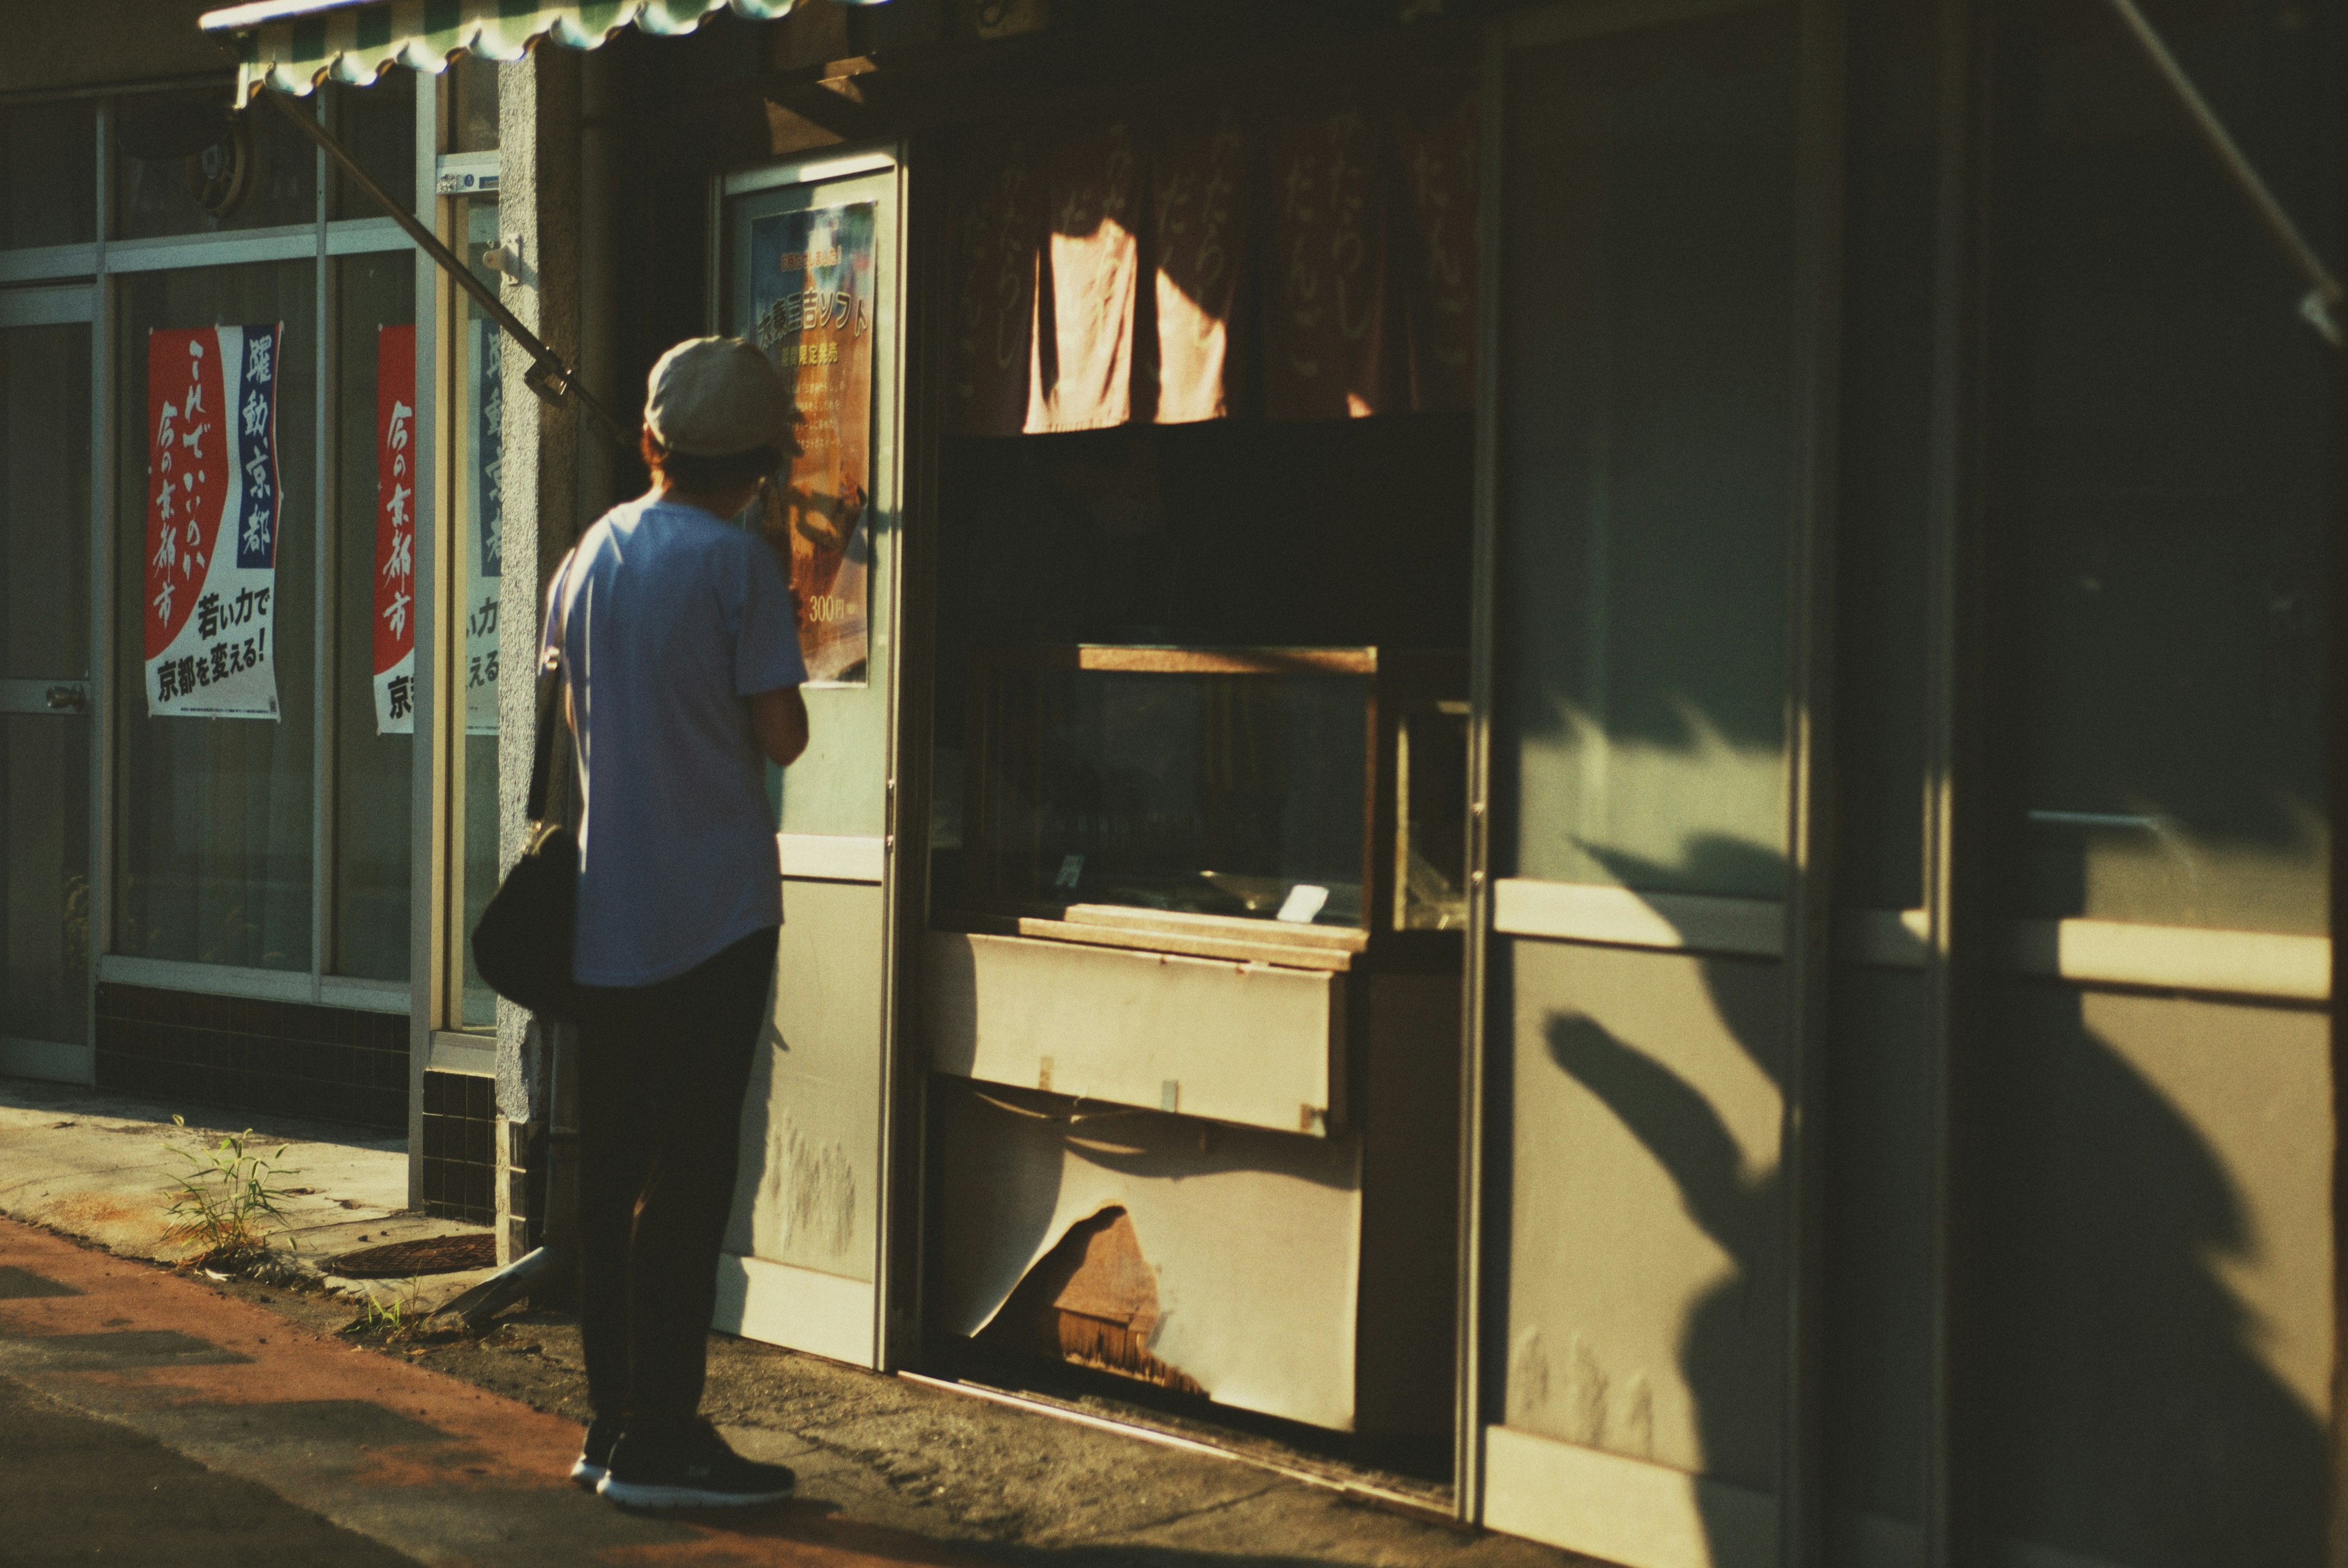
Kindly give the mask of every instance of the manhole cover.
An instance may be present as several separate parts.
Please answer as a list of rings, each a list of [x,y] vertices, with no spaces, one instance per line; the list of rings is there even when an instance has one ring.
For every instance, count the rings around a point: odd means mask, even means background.
[[[479,1232],[419,1239],[375,1246],[346,1254],[327,1263],[327,1272],[347,1278],[384,1278],[448,1273],[495,1266],[495,1235]]]

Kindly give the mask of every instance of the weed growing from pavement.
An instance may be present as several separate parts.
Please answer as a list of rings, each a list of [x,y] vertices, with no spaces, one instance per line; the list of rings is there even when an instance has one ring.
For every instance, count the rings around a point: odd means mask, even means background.
[[[166,1151],[190,1167],[175,1175],[168,1213],[171,1217],[164,1239],[194,1255],[186,1261],[195,1266],[248,1267],[267,1258],[270,1245],[264,1227],[287,1224],[276,1202],[289,1194],[276,1183],[299,1172],[283,1167],[284,1145],[267,1157],[250,1151],[251,1129],[221,1135],[212,1145],[194,1151],[166,1143]],[[174,1114],[173,1125],[186,1131],[184,1116]],[[288,1248],[298,1248],[298,1241],[287,1235]]]
[[[376,1337],[386,1346],[417,1341],[434,1311],[422,1306],[420,1276],[412,1276],[399,1291],[381,1296],[365,1287],[355,1292],[361,1303],[361,1316],[344,1327],[343,1333],[361,1337]]]

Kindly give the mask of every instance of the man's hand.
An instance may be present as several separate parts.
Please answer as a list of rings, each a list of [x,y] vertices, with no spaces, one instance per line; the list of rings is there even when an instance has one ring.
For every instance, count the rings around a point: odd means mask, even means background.
[[[788,766],[804,752],[808,741],[808,717],[799,686],[794,685],[755,694],[749,699],[755,734],[762,752],[778,766]]]

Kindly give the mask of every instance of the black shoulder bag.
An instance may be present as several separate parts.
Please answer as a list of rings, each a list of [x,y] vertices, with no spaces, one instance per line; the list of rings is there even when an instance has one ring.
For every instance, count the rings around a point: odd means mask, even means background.
[[[576,1021],[577,989],[572,968],[579,851],[574,835],[559,818],[549,818],[548,799],[563,691],[557,653],[549,649],[543,664],[534,757],[526,805],[532,830],[520,857],[504,877],[471,935],[477,970],[492,990],[542,1017]]]

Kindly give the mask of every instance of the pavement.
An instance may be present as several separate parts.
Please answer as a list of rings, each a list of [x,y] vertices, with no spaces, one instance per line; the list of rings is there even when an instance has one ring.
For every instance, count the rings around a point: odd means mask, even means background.
[[[183,1128],[158,1103],[79,1088],[0,1078],[0,1213],[107,1246],[127,1256],[175,1260],[184,1254],[166,1238],[172,1178],[192,1167],[172,1149],[198,1156],[225,1135],[252,1132],[249,1148],[274,1164],[283,1220],[272,1236],[284,1265],[324,1286],[351,1289],[355,1283],[332,1276],[331,1260],[355,1248],[480,1229],[408,1210],[406,1141],[316,1122],[283,1119],[222,1120],[229,1113],[201,1110]],[[434,1276],[452,1295],[492,1271]]]
[[[705,1412],[740,1451],[799,1471],[799,1496],[771,1507],[654,1516],[622,1512],[566,1482],[585,1412],[575,1325],[561,1314],[518,1310],[483,1338],[407,1329],[356,1332],[360,1288],[316,1266],[347,1247],[464,1228],[406,1212],[402,1149],[297,1122],[260,1129],[300,1172],[286,1215],[307,1266],[250,1279],[170,1266],[161,1214],[173,1163],[162,1149],[219,1130],[171,1128],[160,1106],[0,1079],[0,1472],[13,1477],[0,1563],[458,1565],[732,1564],[1213,1568],[1429,1564],[1437,1568],[1564,1568],[1590,1561],[1518,1540],[1468,1532],[1396,1508],[1378,1479],[1258,1440],[1248,1461],[1008,1401],[714,1334]],[[438,1276],[399,1290],[446,1300],[475,1276]]]

